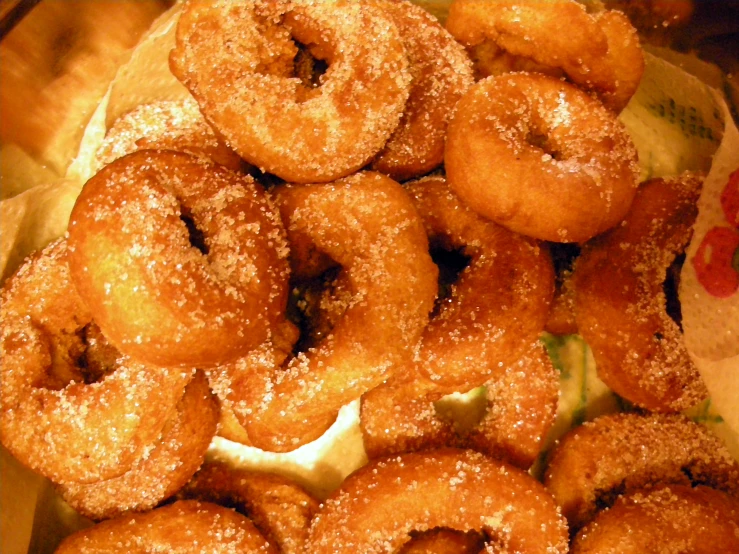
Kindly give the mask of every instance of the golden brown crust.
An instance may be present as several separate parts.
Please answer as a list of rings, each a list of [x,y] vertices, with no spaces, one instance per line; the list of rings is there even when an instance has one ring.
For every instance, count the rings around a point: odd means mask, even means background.
[[[333,422],[340,408],[381,383],[405,363],[428,320],[436,293],[437,270],[430,257],[425,231],[412,203],[400,185],[379,173],[365,172],[325,185],[289,185],[278,188],[275,193],[290,241],[292,265],[298,272],[315,251],[325,253],[347,273],[351,291],[341,322],[316,346],[291,358],[284,368],[279,367],[286,348],[268,344],[222,370],[220,377],[226,381],[223,388],[231,391],[236,415],[241,418],[253,443],[266,450],[287,451],[318,438]]]
[[[266,171],[292,182],[326,182],[349,174],[365,165],[382,147],[397,125],[409,94],[410,78],[406,56],[397,29],[377,7],[355,2],[335,3],[250,0],[236,3],[222,0],[217,2],[192,1],[186,4],[178,25],[176,46],[170,57],[170,69],[186,85],[198,102],[205,117],[243,158]],[[295,42],[306,44],[313,57],[326,61],[328,68],[317,88],[307,88],[294,74]]]
[[[186,484],[201,465],[215,432],[218,419],[218,405],[209,388],[204,374],[198,371],[187,387],[177,407],[177,412],[165,427],[161,439],[148,447],[145,455],[130,470],[119,477],[88,484],[68,484],[57,487],[58,492],[77,512],[93,520],[110,519],[131,512],[143,512],[151,509],[174,494]]]
[[[518,73],[489,78],[475,84],[459,102],[448,131],[445,165],[450,186],[473,210],[512,230],[528,236],[556,242],[582,242],[614,226],[625,216],[636,192],[638,175],[636,151],[623,125],[603,106],[583,92],[564,82],[541,75]]]
[[[232,510],[213,504],[188,500],[184,500],[143,514],[133,514],[107,521],[77,532],[66,538],[54,554],[99,554],[115,552],[126,552],[132,554],[156,552],[170,552],[176,554],[188,554],[196,551],[217,554],[277,554],[277,550],[265,539],[248,519]]]
[[[666,297],[663,287],[668,269],[690,240],[692,225],[698,212],[696,204],[702,180],[694,176],[679,179],[649,181],[640,188],[629,213],[621,225],[585,246],[577,262],[574,274],[576,319],[580,333],[592,349],[599,377],[614,391],[628,400],[649,410],[666,412],[683,410],[696,404],[707,396],[707,390],[686,349],[680,327],[667,312]]]
[[[704,484],[729,492],[735,496],[739,493],[739,463],[734,460],[721,441],[703,427],[682,416],[653,414],[648,416],[633,414],[619,414],[611,416],[603,416],[569,432],[551,454],[545,476],[545,484],[555,498],[574,531],[590,521],[599,508],[611,504],[615,495],[626,493],[648,486],[659,484]]]
[[[482,58],[485,63],[480,69],[483,77],[516,70],[525,70],[549,73],[559,70],[574,83],[586,91],[597,94],[607,107],[617,113],[623,109],[637,88],[644,69],[643,55],[636,32],[624,15],[618,12],[602,12],[590,15],[584,6],[572,0],[549,1],[455,0],[450,8],[446,25],[451,34],[479,57],[483,47],[486,51]]]
[[[640,491],[618,499],[613,507],[600,513],[590,524],[580,531],[574,541],[571,550],[572,554],[639,554],[647,552],[658,554],[674,554],[678,553],[705,554],[739,552],[739,501],[721,492],[705,487],[694,488],[673,485],[649,491]]]
[[[523,471],[470,451],[446,449],[406,454],[371,462],[347,478],[323,505],[313,522],[306,550],[315,554],[352,552],[375,553],[393,551],[408,542],[412,531],[444,527],[463,532],[472,531],[485,532],[509,551],[550,554],[567,552],[567,533],[566,526],[551,497],[539,483]]]
[[[124,356],[118,357],[111,372],[98,382],[87,385],[85,373],[79,364],[86,354],[85,330],[91,322],[91,315],[72,285],[67,264],[67,244],[60,239],[27,261],[3,289],[0,316],[2,339],[0,346],[0,436],[4,445],[24,464],[58,483],[71,482],[87,483],[124,474],[141,456],[148,445],[156,441],[192,377],[192,371],[152,368],[134,362]]]
[[[426,174],[441,164],[444,156],[444,146],[447,126],[457,102],[473,82],[471,63],[463,47],[425,10],[407,0],[373,0],[369,3],[378,7],[389,16],[398,29],[409,61],[412,78],[409,96],[400,122],[380,153],[372,162],[372,168],[401,181]]]
[[[184,153],[142,150],[114,161],[87,182],[71,214],[69,229],[70,270],[79,293],[88,304],[105,336],[125,355],[160,366],[209,367],[235,359],[268,338],[275,322],[282,319],[288,291],[287,249],[280,220],[263,191],[250,178]],[[191,218],[193,230],[187,228],[187,218]]]
[[[180,498],[192,498],[232,507],[252,520],[261,533],[284,554],[301,554],[308,535],[309,524],[319,507],[319,502],[301,487],[288,479],[280,476],[230,467],[223,462],[207,462],[180,493]]]

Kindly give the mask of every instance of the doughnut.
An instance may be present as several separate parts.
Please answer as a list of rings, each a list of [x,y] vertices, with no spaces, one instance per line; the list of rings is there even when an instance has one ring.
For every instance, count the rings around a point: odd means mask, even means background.
[[[107,339],[123,353],[142,362],[165,367],[210,367],[237,359],[269,338],[272,328],[282,320],[288,292],[287,248],[280,219],[262,190],[251,179],[187,154],[170,151],[140,150],[110,163],[86,183],[71,213],[68,231],[70,269],[75,285]]]
[[[401,37],[391,19],[373,4],[353,2],[276,2],[264,0],[226,1],[189,2],[185,5],[177,27],[175,47],[170,56],[170,71],[190,90],[208,121],[240,156],[263,171],[275,174],[287,181],[305,183],[328,182],[352,173],[367,164],[382,148],[399,123],[409,93],[411,78]],[[313,89],[295,76],[294,59],[298,51],[296,43],[304,45],[310,55],[328,66]]]
[[[617,113],[623,109],[638,87],[644,68],[644,60],[636,31],[623,13],[616,11],[600,11],[590,15],[583,5],[573,0],[560,0],[548,2],[491,0],[487,2],[476,0],[455,0],[450,7],[446,25],[450,33],[467,48],[476,60],[479,76],[485,77],[517,70],[540,71],[557,77],[562,75],[587,92],[596,94],[607,107]]]
[[[103,141],[96,154],[97,170],[113,161],[135,151],[145,149],[162,149],[179,151],[202,156],[235,171],[241,170],[243,165],[241,158],[231,150],[218,138],[213,130],[205,121],[193,99],[184,101],[164,101],[141,105],[116,120],[107,132]]]
[[[433,403],[445,395],[457,391],[465,392],[487,383],[492,401],[487,416],[473,435],[475,444],[485,445],[486,452],[507,453],[515,463],[528,467],[537,455],[541,440],[552,423],[557,399],[557,376],[537,340],[546,320],[553,289],[553,268],[547,253],[537,243],[486,220],[464,206],[449,189],[443,177],[429,177],[412,183],[406,187],[423,221],[431,243],[449,250],[458,250],[469,260],[424,332],[414,357],[414,366],[363,396],[360,419],[366,451],[371,458],[411,450],[457,442],[451,425],[437,416]],[[526,382],[519,377],[521,372],[528,373]]]
[[[67,263],[68,253],[66,242],[60,239],[29,259],[3,287],[0,309],[0,441],[23,464],[57,483],[87,483],[116,477],[128,471],[146,452],[146,447],[158,440],[166,423],[176,413],[176,406],[192,376],[192,370],[154,368],[137,363],[124,356],[117,357],[109,373],[100,377],[86,371],[86,332],[92,325],[91,314],[72,285]]]
[[[637,188],[638,172],[636,151],[623,125],[594,99],[567,83],[542,75],[517,73],[488,78],[475,84],[460,100],[448,129],[445,164],[449,185],[467,205],[480,214],[516,232],[532,237],[555,242],[582,242],[616,225],[626,215]]]
[[[122,552],[133,554],[156,552],[169,552],[177,554],[185,554],[195,552],[206,552],[214,554],[277,554],[278,550],[268,543],[248,519],[232,510],[213,504],[191,500],[184,500],[143,514],[132,514],[109,520],[76,532],[63,540],[54,554],[106,554]]]
[[[399,550],[399,554],[477,554],[483,551],[485,547],[484,540],[481,534],[472,532],[464,533],[447,529],[434,529],[416,535]]]
[[[177,413],[164,429],[161,439],[147,449],[147,454],[128,471],[119,477],[88,484],[69,484],[57,486],[57,490],[64,500],[79,513],[93,520],[109,519],[131,512],[143,512],[151,509],[180,490],[190,479],[202,464],[207,450],[215,433],[218,420],[218,405],[211,393],[204,373],[198,372],[188,385],[177,407]]]
[[[400,123],[380,152],[372,162],[372,168],[400,181],[427,174],[442,163],[447,126],[455,105],[464,93],[473,83],[472,65],[463,47],[426,10],[406,0],[371,0],[370,4],[375,5],[388,15],[399,30],[409,61],[412,78],[409,95]]]
[[[653,411],[680,411],[696,404],[707,396],[707,390],[687,351],[679,324],[673,318],[664,289],[668,269],[683,251],[690,239],[697,212],[696,204],[702,181],[693,175],[677,179],[648,181],[641,187],[625,220],[615,229],[585,245],[574,269],[575,312],[578,329],[593,351],[598,376],[614,391],[631,402]]]
[[[312,522],[306,551],[314,554],[354,552],[394,552],[411,539],[411,533],[441,527],[464,532],[471,531],[483,532],[508,552],[547,553],[567,553],[567,528],[551,497],[539,482],[521,470],[470,451],[450,449],[432,451],[413,453],[372,461],[348,477],[343,483],[324,503]]]
[[[365,450],[370,459],[403,452],[453,445],[474,449],[496,459],[501,459],[523,469],[528,469],[540,453],[544,438],[554,422],[559,390],[558,376],[542,345],[537,342],[531,345],[528,352],[515,363],[495,370],[494,375],[486,384],[484,416],[473,424],[459,424],[445,414],[442,406],[433,404],[440,396],[433,386],[424,386],[423,381],[396,379],[367,393],[362,397],[360,418]]]
[[[693,488],[675,485],[648,491],[640,491],[618,499],[611,509],[603,511],[575,537],[571,550],[572,554],[639,554],[647,552],[663,553],[676,552],[695,554],[706,554],[739,552],[739,501],[719,491],[706,487]]]
[[[486,220],[464,206],[441,177],[432,177],[415,182],[406,188],[423,220],[429,240],[448,249],[460,250],[470,261],[452,286],[450,294],[424,332],[419,350],[417,367],[421,374],[439,386],[448,387],[447,392],[455,392],[461,386],[471,388],[484,384],[490,376],[490,368],[516,362],[543,329],[553,291],[553,270],[550,257],[535,241],[522,237]]]
[[[611,505],[616,496],[648,486],[662,484],[708,485],[736,496],[739,492],[739,462],[733,459],[722,442],[704,427],[682,416],[660,414],[642,415],[625,413],[600,417],[567,433],[552,452],[546,470],[544,483],[556,500],[573,531],[578,529],[591,520],[598,508]]]
[[[316,346],[299,353],[280,366],[286,347],[260,348],[251,356],[230,364],[221,371],[221,378],[230,381],[229,389],[234,407],[254,446],[271,451],[287,451],[318,438],[333,422],[340,408],[380,384],[408,361],[432,310],[437,288],[437,269],[428,253],[428,241],[421,221],[409,197],[400,185],[379,173],[363,172],[329,184],[309,185],[284,185],[274,191],[291,246],[291,264],[296,275],[314,267],[308,262],[317,251],[329,256],[345,273],[352,293],[344,307],[342,320]]]
[[[300,486],[286,478],[276,475],[232,468],[221,462],[210,461],[203,466],[178,496],[182,498],[191,498],[232,507],[249,518],[270,543],[276,545],[282,554],[303,554],[302,548],[307,538],[309,525],[320,503]]]

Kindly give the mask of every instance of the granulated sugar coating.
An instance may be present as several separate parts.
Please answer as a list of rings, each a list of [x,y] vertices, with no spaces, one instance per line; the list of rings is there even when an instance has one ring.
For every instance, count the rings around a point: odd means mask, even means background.
[[[638,175],[636,151],[623,125],[601,103],[569,84],[547,76],[518,73],[484,79],[472,87],[459,102],[449,127],[445,155],[445,166],[450,187],[475,211],[512,230],[527,236],[555,242],[582,242],[614,226],[625,216],[636,192]]]
[[[688,174],[680,179],[652,180],[642,185],[626,218],[619,226],[585,245],[574,270],[575,310],[578,329],[592,349],[599,377],[618,394],[637,405],[654,411],[675,412],[694,406],[709,394],[688,354],[679,325],[667,312],[667,301],[663,284],[676,257],[683,252],[690,238],[697,211],[696,202],[700,192],[701,178]]]
[[[739,552],[739,500],[707,487],[691,487],[672,485],[621,497],[611,509],[604,511],[578,534],[570,550],[574,554],[641,554],[647,552],[655,554],[707,554]]]
[[[545,485],[554,496],[574,531],[592,519],[598,509],[612,504],[617,495],[660,484],[706,485],[728,492],[734,496],[739,495],[739,462],[733,459],[722,443],[704,427],[679,415],[657,415],[620,414],[611,416],[604,416],[575,429],[565,436],[551,455],[545,478]]]
[[[439,527],[463,531],[485,532],[506,551],[548,554],[568,552],[566,525],[551,497],[540,483],[521,470],[474,452],[450,449],[404,454],[371,462],[350,476],[324,504],[314,519],[306,550],[314,554],[329,553],[392,553],[410,540],[412,531],[422,532]]]
[[[401,120],[382,150],[372,162],[372,168],[382,172],[400,181],[427,174],[443,162],[447,126],[458,100],[473,83],[472,65],[463,48],[430,14],[420,7],[407,2],[399,2],[384,0],[371,0],[370,4],[377,6],[389,16],[398,28],[410,65],[410,71],[412,78],[410,92]]]
[[[113,345],[131,357],[160,366],[208,367],[231,361],[267,339],[274,324],[282,320],[288,292],[287,250],[281,221],[261,188],[251,179],[187,154],[163,151],[139,151],[111,163],[86,184],[73,210],[69,227],[70,269],[79,291],[95,315],[96,322]],[[194,232],[186,226],[190,218]]]
[[[120,117],[106,133],[104,141],[97,151],[96,158],[97,170],[117,159],[136,150],[147,149],[162,149],[175,150],[205,157],[230,169],[238,171],[242,168],[243,162],[240,157],[226,146],[216,135],[213,129],[207,124],[193,99],[181,101],[165,101],[142,105]]]
[[[243,387],[237,406],[243,401],[251,412],[246,426],[253,443],[268,450],[287,451],[318,438],[333,422],[340,408],[381,383],[411,357],[412,350],[428,320],[436,293],[438,271],[429,254],[426,233],[413,205],[399,184],[378,173],[366,172],[324,185],[297,185],[277,187],[275,195],[292,246],[291,259],[295,274],[300,275],[313,254],[318,251],[328,255],[345,273],[351,288],[352,298],[341,320],[317,346],[292,358],[284,370],[261,365],[242,377],[252,384]]]
[[[77,364],[84,351],[83,330],[91,321],[91,315],[73,287],[67,266],[67,244],[61,239],[29,260],[5,286],[0,313],[2,324],[0,396],[0,432],[3,444],[23,463],[56,482],[89,482],[116,477],[131,468],[147,446],[158,439],[192,375],[191,371],[161,369],[154,371],[125,357],[118,357],[112,372],[99,382],[85,385],[83,371]]]
[[[230,146],[249,162],[288,181],[305,183],[330,181],[358,170],[379,152],[398,124],[408,97],[411,78],[400,35],[388,17],[375,6],[353,2],[327,2],[308,0],[285,2],[250,0],[235,2],[222,0],[211,3],[192,2],[186,5],[177,28],[177,44],[170,57],[171,71],[186,85],[198,102],[205,117],[223,135]],[[307,46],[312,56],[327,63],[328,67],[317,88],[307,88],[294,74],[293,60],[298,52],[294,40]]]
[[[106,521],[95,526],[78,532],[65,539],[56,551],[56,554],[99,554],[124,551],[132,554],[156,552],[169,552],[175,554],[188,554],[196,551],[217,554],[240,554],[251,553],[277,554],[278,550],[267,541],[247,518],[230,509],[213,504],[183,499],[171,505],[154,510],[145,514],[134,514]]]
[[[150,450],[127,472],[118,477],[87,484],[64,484],[57,487],[58,493],[79,513],[94,520],[107,519],[120,516],[130,511],[140,512],[150,510],[182,488],[202,464],[218,422],[218,404],[210,391],[205,375],[199,372],[188,385],[182,398],[178,404],[176,414],[165,427],[160,438],[150,446]]]

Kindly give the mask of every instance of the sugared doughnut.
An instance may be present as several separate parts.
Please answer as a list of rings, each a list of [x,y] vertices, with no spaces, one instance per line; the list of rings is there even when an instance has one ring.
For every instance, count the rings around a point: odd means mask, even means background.
[[[240,513],[249,517],[262,534],[284,554],[300,554],[304,552],[303,547],[308,535],[309,524],[319,507],[319,502],[297,484],[286,478],[271,474],[232,468],[222,462],[207,462],[180,493],[180,498],[192,498],[232,507]]]
[[[545,72],[557,77],[557,70],[584,90],[598,95],[605,105],[615,112],[621,111],[636,90],[644,70],[644,60],[637,33],[625,15],[616,11],[601,11],[590,15],[583,5],[573,0],[559,0],[544,2],[529,0],[491,0],[483,2],[476,0],[455,0],[450,7],[446,27],[470,52],[477,62],[478,73],[483,77],[518,70],[531,70]]]
[[[275,193],[291,247],[291,262],[297,274],[313,267],[310,261],[319,252],[329,256],[346,274],[351,291],[341,321],[314,347],[291,358],[284,367],[277,366],[283,355],[264,348],[222,370],[221,378],[230,381],[229,389],[237,417],[241,418],[254,445],[266,450],[287,451],[318,438],[333,422],[340,408],[381,383],[407,362],[432,310],[437,288],[437,270],[428,252],[428,241],[421,221],[407,193],[394,181],[378,173],[366,172],[323,185],[288,185],[278,188]]]
[[[204,119],[193,99],[179,102],[171,101],[164,101],[140,106],[116,120],[107,132],[103,141],[96,154],[96,162],[100,168],[125,155],[141,149],[158,149],[173,150],[203,156],[236,172],[244,166],[241,158],[223,143]]]
[[[350,174],[363,166],[379,152],[398,124],[408,97],[411,78],[401,38],[392,21],[373,5],[356,2],[274,2],[265,0],[219,1],[212,2],[191,1],[186,4],[177,27],[176,46],[170,57],[170,69],[185,84],[196,99],[205,117],[243,158],[260,168],[291,182],[326,182]],[[309,88],[295,75],[294,60],[298,51],[297,43],[304,45],[311,56],[326,63],[328,67],[315,88]]]
[[[457,101],[473,83],[471,62],[464,49],[439,23],[429,12],[407,0],[370,0],[370,4],[375,5],[388,15],[399,30],[410,63],[411,83],[410,93],[399,125],[376,158],[372,161],[372,168],[401,181],[426,174],[442,163],[447,125]]]
[[[566,526],[551,497],[539,482],[521,470],[470,451],[447,449],[406,454],[371,462],[347,478],[337,491],[330,496],[314,518],[305,551],[315,553],[394,552],[411,539],[411,533],[441,527],[464,532],[471,531],[484,532],[505,551],[550,554],[567,552],[567,533]]]
[[[118,477],[88,484],[70,484],[56,487],[63,499],[79,513],[93,520],[99,520],[117,517],[129,512],[143,512],[151,509],[180,490],[191,478],[201,465],[215,432],[218,419],[218,405],[210,391],[204,374],[198,372],[187,387],[177,407],[177,413],[165,427],[161,439],[147,448],[147,453],[129,471]]]
[[[110,163],[86,183],[73,209],[68,230],[70,270],[76,286],[106,337],[117,349],[135,359],[161,366],[208,367],[235,359],[266,340],[283,314],[288,292],[287,249],[280,220],[263,191],[251,179],[187,154],[168,151],[142,150]]]
[[[447,434],[448,425],[435,421],[433,402],[452,392],[465,392],[488,382],[506,381],[511,387],[500,404],[512,409],[507,415],[514,419],[521,415],[514,406],[522,393],[509,379],[525,353],[537,358],[536,347],[531,348],[545,324],[553,289],[553,269],[548,253],[535,242],[484,219],[463,205],[441,177],[431,177],[412,183],[407,188],[422,219],[431,242],[447,249],[458,250],[469,260],[424,332],[414,355],[413,365],[386,384],[366,394],[363,399],[361,417],[366,451],[373,456],[422,447],[436,433]],[[556,400],[556,378],[551,366],[536,365],[529,390],[533,398],[540,426],[535,433],[539,440],[548,427]],[[520,430],[530,430],[518,420]]]
[[[702,426],[682,416],[653,414],[646,416],[634,414],[619,414],[600,417],[569,432],[552,452],[545,475],[545,485],[554,496],[574,531],[592,519],[598,508],[610,506],[618,495],[656,484],[702,484],[726,491],[736,496],[739,492],[739,462],[735,461],[721,441]]]
[[[166,422],[174,415],[176,406],[192,376],[192,371],[152,368],[133,362],[125,356],[117,357],[111,372],[102,376],[86,373],[86,330],[91,326],[91,315],[72,285],[67,264],[67,245],[60,239],[28,260],[4,286],[0,311],[2,334],[0,350],[0,440],[21,462],[57,483],[81,482],[86,483],[115,477],[128,471],[145,452],[147,446],[157,441]]]
[[[460,386],[473,388],[487,382],[491,367],[515,363],[537,337],[544,325],[553,291],[553,268],[549,255],[539,244],[488,221],[463,205],[442,177],[432,177],[415,182],[406,188],[423,221],[429,240],[447,249],[460,250],[470,261],[452,286],[450,294],[424,332],[417,356],[419,372],[438,385],[449,388],[446,392],[454,392]]]
[[[411,376],[407,380],[396,379],[365,394],[362,398],[360,420],[365,450],[370,459],[410,451],[452,445],[457,445],[476,450],[497,459],[502,459],[522,469],[528,469],[540,453],[543,441],[554,422],[559,390],[558,376],[542,345],[536,341],[516,363],[492,369],[493,376],[486,384],[486,407],[483,417],[473,425],[460,426],[433,403],[441,396],[434,387]]]
[[[614,226],[625,216],[636,192],[638,175],[635,149],[623,125],[598,102],[570,84],[542,75],[517,73],[488,78],[475,84],[460,100],[448,130],[445,164],[449,185],[466,204],[482,215],[521,234],[556,242],[582,242]]]
[[[686,247],[697,212],[696,202],[700,192],[701,180],[693,175],[678,179],[649,181],[639,189],[629,214],[620,226],[586,244],[576,264],[574,274],[576,320],[580,333],[592,349],[599,378],[617,393],[633,403],[653,411],[679,411],[694,405],[707,396],[707,390],[687,351],[679,325],[668,308],[664,285],[669,268]]]
[[[618,499],[613,507],[602,512],[575,537],[571,550],[572,554],[621,554],[666,553],[707,554],[739,552],[739,500],[707,487],[691,487],[673,485],[648,492],[640,491]]]
[[[54,554],[109,554],[114,553],[141,554],[155,552],[167,552],[175,554],[189,554],[193,552],[205,552],[213,554],[277,554],[278,550],[267,541],[247,518],[230,509],[213,504],[189,500],[182,500],[168,506],[159,508],[144,514],[133,514],[110,520],[76,532],[65,539],[56,550]]]

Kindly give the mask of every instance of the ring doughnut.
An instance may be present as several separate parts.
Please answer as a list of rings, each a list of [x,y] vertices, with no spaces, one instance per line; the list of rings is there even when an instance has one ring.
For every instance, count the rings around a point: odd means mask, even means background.
[[[392,19],[399,31],[410,63],[411,82],[410,93],[400,123],[372,164],[373,169],[384,173],[396,180],[402,181],[428,173],[442,163],[444,155],[444,144],[449,119],[458,100],[473,83],[472,65],[464,49],[439,23],[432,15],[422,8],[408,1],[372,0],[371,4],[376,6]]]
[[[327,499],[313,520],[306,551],[316,554],[327,553],[395,551],[410,540],[413,530],[422,531],[439,527],[465,532],[472,531],[482,532],[496,540],[505,551],[550,554],[568,552],[566,525],[552,499],[540,483],[521,470],[470,451],[445,449],[436,451],[403,454],[395,457],[372,461],[347,478],[338,490]]]
[[[618,394],[638,405],[653,411],[679,411],[695,405],[707,396],[707,390],[687,351],[680,327],[667,311],[667,301],[663,285],[668,269],[690,240],[697,211],[696,204],[702,181],[693,175],[677,179],[648,181],[639,189],[629,214],[620,226],[586,244],[574,269],[575,315],[579,331],[592,350],[599,378]]]
[[[412,367],[363,396],[360,419],[366,450],[370,458],[394,453],[456,442],[453,428],[437,416],[433,403],[445,395],[457,391],[467,391],[487,383],[491,394],[497,391],[502,393],[472,436],[475,443],[491,451],[508,453],[517,462],[527,467],[536,457],[541,440],[551,424],[557,398],[557,376],[536,341],[546,321],[553,289],[553,268],[546,251],[533,241],[486,220],[464,206],[448,187],[443,177],[429,177],[414,182],[406,187],[423,221],[431,243],[461,252],[469,261],[423,333]],[[519,371],[528,369],[528,385],[516,378]],[[532,403],[525,399],[527,394],[535,398]],[[497,384],[506,384],[503,391]]]
[[[546,76],[517,73],[488,78],[475,84],[458,103],[448,131],[445,164],[449,185],[467,205],[480,214],[512,230],[531,237],[556,242],[582,242],[616,225],[626,214],[636,192],[638,175],[636,151],[623,125],[595,100],[571,85]]]
[[[100,554],[115,552],[126,552],[132,554],[142,554],[154,552],[170,552],[174,554],[187,554],[195,551],[216,554],[252,553],[277,554],[277,550],[265,539],[248,519],[232,510],[213,504],[189,500],[184,500],[143,514],[132,514],[100,523],[92,527],[77,532],[64,539],[54,554],[75,554],[79,553]]]
[[[282,2],[251,0],[236,2],[221,0],[207,3],[192,1],[186,4],[178,23],[175,47],[170,56],[170,68],[195,97],[204,115],[241,157],[260,168],[290,182],[328,182],[358,170],[379,152],[398,124],[408,97],[411,78],[403,45],[396,27],[379,9],[366,3]],[[316,88],[308,88],[295,75],[294,62],[298,49],[294,41],[306,45],[310,54],[329,65]]]
[[[537,340],[516,363],[493,370],[494,375],[486,384],[486,410],[482,418],[470,428],[460,428],[433,403],[441,396],[434,388],[416,380],[394,379],[362,396],[360,420],[365,450],[370,459],[410,451],[454,445],[475,450],[496,459],[501,459],[522,469],[529,469],[540,453],[543,442],[554,421],[559,391],[558,376],[542,345]]]
[[[223,462],[207,462],[179,494],[180,498],[192,498],[232,507],[250,519],[261,533],[284,554],[302,554],[310,523],[319,506],[319,502],[298,485],[286,478],[276,475],[232,468]]]
[[[199,371],[188,385],[177,407],[177,413],[164,429],[161,439],[154,444],[150,451],[127,472],[117,478],[86,484],[69,484],[57,486],[57,490],[64,500],[79,513],[93,520],[111,519],[132,512],[143,512],[151,509],[180,490],[190,479],[202,464],[207,450],[215,433],[218,419],[218,405],[211,393],[205,375]]]
[[[572,554],[641,554],[647,552],[684,552],[692,554],[713,554],[719,552],[739,552],[739,501],[719,491],[706,487],[673,486],[659,488],[649,492],[637,492],[618,499],[612,508],[602,512],[575,537],[571,550]]]
[[[237,417],[241,417],[254,446],[271,451],[292,450],[319,437],[333,422],[340,408],[381,383],[406,362],[426,323],[435,298],[437,269],[428,253],[428,241],[421,221],[406,192],[394,181],[378,173],[366,172],[347,177],[331,184],[283,186],[274,191],[291,247],[291,262],[298,277],[316,252],[327,255],[345,271],[352,295],[345,304],[343,318],[318,345],[293,357],[282,367],[275,364],[283,355],[266,348],[223,369],[221,376],[231,381],[230,390]]]
[[[117,349],[135,359],[158,366],[209,367],[236,359],[267,339],[284,312],[288,291],[287,249],[279,216],[254,180],[184,153],[142,150],[128,155],[106,166],[86,183],[73,209],[68,230],[70,270],[79,293],[90,308],[103,333]]]
[[[67,247],[64,240],[59,240],[28,260],[4,286],[0,309],[1,333],[0,352],[0,439],[19,461],[57,483],[86,483],[113,478],[128,471],[144,453],[146,447],[158,439],[166,422],[174,415],[176,406],[192,376],[192,371],[152,368],[133,362],[125,356],[117,357],[111,372],[91,384],[86,384],[87,375],[79,365],[85,357],[85,333],[91,322],[91,315],[72,285],[67,264]]]
[[[491,367],[515,363],[544,328],[553,291],[553,267],[547,252],[534,241],[511,232],[484,219],[463,205],[442,177],[430,177],[413,183],[406,188],[423,221],[430,241],[451,249],[461,249],[470,262],[451,289],[450,295],[424,332],[418,355],[420,373],[440,387],[449,387],[446,392],[455,392],[461,386],[470,389],[485,383],[489,377]],[[469,364],[474,358],[480,363]]]
[[[590,15],[583,5],[573,0],[560,0],[551,2],[491,0],[486,2],[475,0],[455,0],[450,7],[446,26],[450,33],[466,47],[477,62],[477,70],[481,77],[521,70],[544,72],[556,77],[563,75],[587,92],[596,93],[607,107],[617,113],[623,109],[637,88],[644,70],[644,60],[637,33],[625,15],[616,11],[601,11]],[[562,33],[563,26],[572,31]]]
[[[96,154],[96,162],[99,169],[119,158],[138,150],[147,149],[158,149],[173,150],[203,156],[217,163],[235,171],[241,170],[244,164],[240,157],[219,140],[213,130],[205,121],[193,99],[184,101],[165,101],[141,105],[116,120],[107,132],[103,141]]]
[[[736,496],[739,492],[739,463],[734,460],[721,441],[700,425],[682,416],[654,414],[647,416],[632,414],[619,414],[600,417],[567,433],[552,453],[546,471],[544,483],[556,500],[574,532],[592,519],[598,508],[612,504],[615,496],[652,485],[663,484],[708,485]]]

